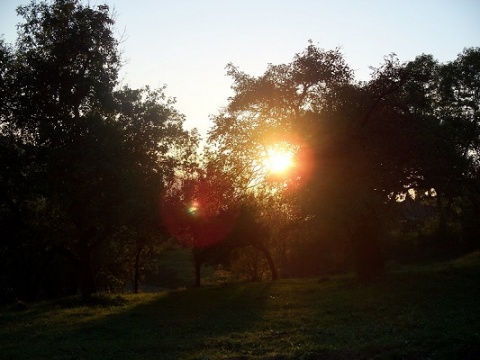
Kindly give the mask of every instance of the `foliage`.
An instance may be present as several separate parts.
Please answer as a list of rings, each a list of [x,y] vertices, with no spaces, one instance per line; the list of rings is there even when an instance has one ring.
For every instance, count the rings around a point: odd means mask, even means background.
[[[196,147],[198,136],[183,130],[184,117],[174,109],[174,101],[164,96],[164,90],[117,88],[117,77],[121,63],[108,6],[88,7],[75,0],[60,0],[32,4],[18,8],[18,14],[25,19],[19,26],[18,40],[14,48],[1,44],[2,77],[6,79],[1,90],[9,95],[1,110],[2,164],[8,170],[2,178],[1,219],[2,233],[8,235],[1,251],[14,261],[2,265],[5,274],[0,287],[24,299],[81,292],[86,297],[101,288],[122,288],[132,280],[137,291],[144,259],[153,259],[163,235],[158,220],[158,202],[166,186]]]
[[[198,286],[201,266],[209,265],[238,270],[237,278],[311,276],[355,269],[360,280],[370,281],[385,273],[385,248],[408,254],[431,251],[425,245],[445,253],[477,249],[480,230],[480,48],[465,49],[455,60],[443,64],[424,54],[403,64],[392,53],[366,82],[358,82],[339,49],[324,50],[311,43],[288,64],[268,65],[263,75],[251,77],[232,64],[227,65],[227,74],[233,78],[233,97],[215,118],[204,152],[198,153],[199,133],[183,130],[184,116],[175,109],[175,101],[165,96],[165,89],[118,87],[118,73],[122,64],[110,11],[106,4],[92,7],[77,0],[52,0],[19,7],[18,41],[13,45],[0,41],[0,166],[0,230],[2,234],[0,274],[0,301],[41,298],[80,293],[87,297],[99,290],[119,291],[131,282],[136,293],[146,274],[159,269],[158,258],[162,242],[171,237],[192,250]],[[289,155],[287,170],[275,172],[267,166],[269,158],[283,153]],[[421,210],[413,216],[407,212],[408,205]]]
[[[418,199],[432,196],[439,201],[440,227],[445,227],[447,217],[451,218],[453,199],[468,194],[477,200],[477,188],[471,185],[478,181],[478,133],[480,126],[478,119],[478,49],[467,49],[452,63],[440,64],[427,54],[402,64],[394,55],[385,58],[385,63],[373,72],[370,82],[356,83],[339,50],[325,51],[311,44],[289,64],[269,65],[263,76],[251,77],[230,64],[228,70],[233,79],[234,94],[225,110],[217,116],[208,141],[218,151],[216,161],[234,181],[235,187],[247,193],[252,186],[257,194],[261,188],[278,202],[296,211],[289,221],[298,234],[309,232],[306,240],[325,244],[329,239],[338,239],[338,247],[328,251],[341,252],[345,245],[352,250],[343,252],[354,265],[361,280],[370,280],[383,272],[384,264],[379,241],[395,213],[396,201],[410,189],[418,194]],[[278,189],[255,185],[256,167],[264,147],[279,143],[288,143],[296,150],[298,166],[287,181],[274,182]],[[470,205],[456,202],[460,208],[472,210]],[[268,225],[275,227],[275,220]]]

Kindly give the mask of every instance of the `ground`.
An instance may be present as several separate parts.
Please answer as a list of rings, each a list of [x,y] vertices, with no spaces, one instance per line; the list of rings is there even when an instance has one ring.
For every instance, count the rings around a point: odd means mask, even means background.
[[[283,359],[480,359],[480,252],[453,261],[412,266],[399,266],[388,272],[385,278],[369,285],[358,284],[352,276],[344,276],[319,279],[290,279],[273,282],[228,284],[150,294],[130,295],[99,295],[87,301],[71,298],[28,305],[24,309],[13,306],[3,308],[0,313],[0,359]]]

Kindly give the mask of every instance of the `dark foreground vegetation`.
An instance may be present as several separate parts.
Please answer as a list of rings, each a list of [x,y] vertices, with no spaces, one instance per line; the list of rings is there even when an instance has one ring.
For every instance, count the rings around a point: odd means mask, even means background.
[[[360,285],[350,276],[315,279],[296,279],[257,283],[241,283],[159,293],[117,296],[99,295],[86,300],[77,297],[26,305],[26,307],[3,308],[0,314],[0,359],[252,359],[459,359],[472,360],[480,358],[480,252],[451,261],[430,263],[422,265],[397,267],[384,278],[370,285]]]

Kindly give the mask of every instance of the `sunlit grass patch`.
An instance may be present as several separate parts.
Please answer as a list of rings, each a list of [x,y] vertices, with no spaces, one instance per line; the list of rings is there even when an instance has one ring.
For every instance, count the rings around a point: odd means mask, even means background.
[[[403,267],[375,283],[367,285],[358,284],[353,277],[332,277],[328,279],[289,279],[273,282],[233,284],[147,294],[98,297],[87,302],[74,298],[28,305],[27,310],[19,311],[5,309],[0,312],[0,358],[9,359],[281,359],[369,359],[373,358],[390,359],[475,359],[480,353],[480,292],[478,285],[480,274],[480,262],[476,254],[449,262]]]

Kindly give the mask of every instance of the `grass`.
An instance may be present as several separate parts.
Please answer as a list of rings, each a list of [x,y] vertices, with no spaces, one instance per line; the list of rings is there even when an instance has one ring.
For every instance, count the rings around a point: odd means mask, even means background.
[[[0,313],[0,359],[277,359],[480,359],[480,252],[449,262],[398,268],[383,279],[371,285],[360,285],[348,276],[320,280],[310,279],[296,279],[262,283],[245,283],[149,294],[118,296],[98,296],[87,302],[72,298],[29,305],[26,310],[3,309]]]

